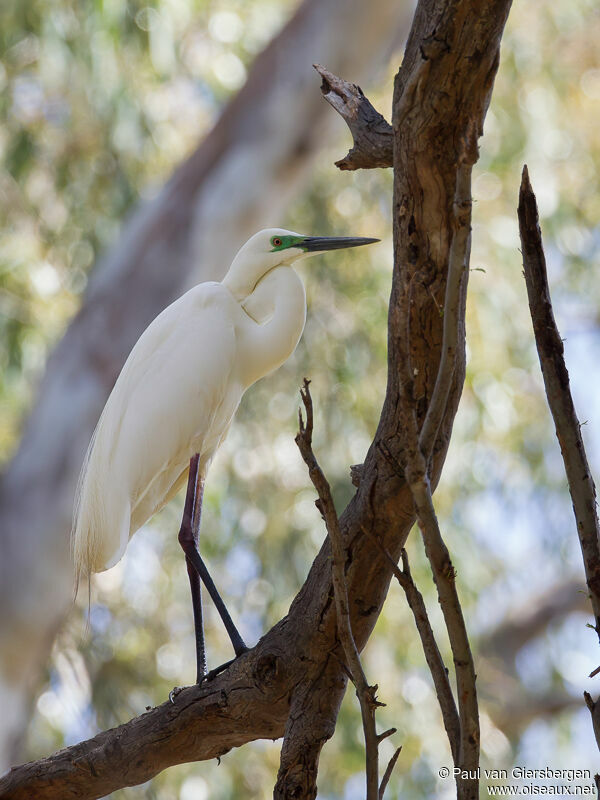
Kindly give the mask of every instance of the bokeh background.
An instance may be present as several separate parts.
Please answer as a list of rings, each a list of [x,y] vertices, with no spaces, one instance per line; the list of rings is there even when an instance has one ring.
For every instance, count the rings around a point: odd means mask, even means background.
[[[482,765],[597,769],[598,754],[581,692],[599,693],[598,679],[586,678],[599,662],[597,638],[590,629],[581,558],[562,463],[543,392],[521,271],[516,210],[521,167],[527,162],[539,204],[554,304],[592,470],[600,464],[599,408],[600,92],[600,10],[593,0],[547,0],[514,5],[503,42],[502,59],[473,181],[474,219],[468,318],[468,368],[466,385],[436,503],[458,573],[459,589],[475,650],[482,712]],[[80,306],[94,262],[117,244],[132,209],[150,199],[213,125],[228,100],[242,87],[254,58],[297,9],[292,0],[161,0],[151,4],[113,0],[5,0],[0,11],[0,203],[0,459],[9,467],[49,356]],[[317,413],[315,449],[331,482],[340,511],[353,493],[348,466],[362,461],[377,425],[386,382],[386,315],[391,276],[391,170],[340,174],[332,164],[350,145],[343,122],[335,120],[308,172],[304,190],[272,215],[271,223],[307,233],[374,235],[383,242],[367,251],[330,254],[302,265],[310,305],[306,333],[289,363],[248,391],[226,443],[213,464],[205,496],[202,550],[250,644],[286,613],[325,535],[306,472],[294,444],[300,380],[310,376]],[[194,679],[194,642],[188,583],[176,536],[182,504],[181,496],[136,535],[120,565],[94,579],[87,631],[85,590],[61,628],[35,690],[21,756],[31,760],[127,719],[164,700],[172,687]],[[381,746],[383,762],[400,743],[404,747],[388,792],[390,797],[452,797],[452,784],[436,775],[451,759],[430,679],[402,590],[395,584],[364,655],[366,672],[387,705],[377,713],[379,728],[398,727],[398,733]],[[279,742],[256,742],[211,763],[174,767],[143,786],[116,793],[114,797],[190,800],[270,797],[278,765]],[[347,693],[334,738],[323,748],[319,797],[352,800],[363,796],[363,749],[359,710],[353,692]],[[387,118],[402,42],[398,37],[381,45],[379,72],[363,88]],[[416,579],[426,598],[448,665],[451,660],[421,542],[414,531],[407,545]],[[225,633],[208,605],[207,638],[211,665],[230,658]]]

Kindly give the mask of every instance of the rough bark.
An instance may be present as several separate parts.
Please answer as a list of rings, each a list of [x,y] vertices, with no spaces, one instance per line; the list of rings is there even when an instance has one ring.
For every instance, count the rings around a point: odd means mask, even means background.
[[[372,105],[359,86],[338,77],[321,65],[315,64],[315,68],[322,78],[321,92],[326,100],[342,117],[348,126],[353,137],[354,145],[345,157],[335,162],[339,169],[350,170],[393,167],[393,134],[392,127]]]
[[[214,128],[153,201],[142,206],[126,224],[117,245],[96,266],[82,307],[49,362],[18,451],[0,482],[0,608],[0,701],[6,712],[0,720],[0,770],[16,757],[34,686],[71,599],[72,587],[69,534],[75,485],[89,438],[108,394],[129,350],[151,319],[195,281],[221,278],[238,246],[256,229],[280,223],[282,213],[310,176],[313,157],[336,124],[315,88],[311,60],[325,59],[338,70],[349,70],[367,81],[381,65],[392,42],[402,35],[395,0],[304,0],[292,20],[256,60],[249,73],[247,84],[225,109]]]
[[[371,538],[375,536],[394,559],[398,557],[414,521],[413,498],[398,467],[405,444],[399,411],[401,394],[406,390],[400,379],[406,333],[398,313],[405,294],[410,294],[410,339],[406,344],[414,371],[413,390],[419,424],[423,421],[435,384],[442,343],[442,323],[438,310],[443,301],[454,228],[453,204],[460,158],[466,143],[473,149],[482,128],[497,66],[500,40],[511,0],[478,0],[420,0],[404,60],[396,80],[393,115],[396,171],[394,207],[395,265],[389,315],[388,385],[379,428],[362,470],[358,490],[339,520],[347,552],[346,571],[353,635],[359,651],[370,635],[386,595],[393,570]],[[167,703],[135,720],[38,763],[15,768],[0,784],[4,798],[98,797],[119,786],[142,782],[171,763],[208,758],[252,739],[286,735],[275,798],[313,798],[316,794],[316,770],[321,746],[332,733],[347,681],[337,637],[331,578],[331,551],[326,541],[288,613],[259,643],[208,686],[186,688],[171,707]],[[439,479],[464,379],[464,330],[460,331],[452,381],[435,444],[431,472],[433,486]],[[466,285],[459,300],[464,305]]]

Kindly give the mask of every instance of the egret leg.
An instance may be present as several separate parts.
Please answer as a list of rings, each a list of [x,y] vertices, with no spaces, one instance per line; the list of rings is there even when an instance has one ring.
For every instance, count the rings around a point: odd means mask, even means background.
[[[198,573],[190,561],[186,557],[186,563],[191,591],[195,631],[197,675],[196,682],[199,683],[203,680],[207,673],[207,665],[205,641],[204,637],[203,618],[202,602],[200,580]]]
[[[198,551],[198,544],[203,491],[204,485],[198,469],[199,455],[195,454],[190,461],[188,484],[182,523],[179,534],[179,542],[186,556],[192,594],[197,648],[197,671],[198,683],[206,676],[206,660],[204,638],[202,623],[202,610],[198,577],[202,580],[222,619],[237,657],[248,650],[229,614],[225,605]],[[192,571],[196,574],[195,583],[192,577]]]
[[[201,504],[203,486],[198,474],[198,455],[191,460],[194,464],[194,470],[191,464],[182,523],[179,535],[180,543],[183,535],[187,540],[190,536],[196,547],[198,546],[199,528],[200,517],[199,508]],[[201,594],[200,577],[197,571],[186,555],[186,564],[191,592],[195,631],[197,675],[197,683],[201,683],[207,672],[207,664],[203,622],[202,598]],[[195,502],[199,495],[200,503]]]

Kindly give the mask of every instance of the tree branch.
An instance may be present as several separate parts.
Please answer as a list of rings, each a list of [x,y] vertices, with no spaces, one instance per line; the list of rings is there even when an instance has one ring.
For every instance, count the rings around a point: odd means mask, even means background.
[[[393,166],[393,139],[392,128],[365,96],[360,87],[338,77],[319,64],[313,64],[315,68],[322,78],[321,92],[329,104],[342,116],[349,128],[354,141],[353,147],[344,158],[334,163],[341,170],[384,168]]]
[[[432,500],[428,478],[410,483],[427,556],[431,564],[452,651],[456,675],[460,729],[459,768],[474,774],[479,765],[480,732],[475,669],[463,615],[456,588],[455,578],[456,574],[440,531]],[[476,799],[478,795],[478,780],[461,778],[457,783],[459,790],[459,797]]]
[[[422,645],[424,653],[432,678],[455,765],[459,764],[460,734],[460,722],[448,675],[431,626],[424,600],[413,579],[406,550],[403,548],[401,555],[403,568],[401,570],[388,553],[377,540],[374,540],[381,549],[389,563],[397,580],[404,591],[409,607],[412,612]]]
[[[385,771],[384,775],[382,779],[379,791],[379,800],[383,800],[386,788],[402,749],[402,747],[398,747],[392,756]]]
[[[349,609],[348,593],[345,575],[346,554],[342,535],[329,484],[317,461],[312,448],[313,416],[313,406],[308,381],[305,377],[303,386],[300,391],[306,414],[306,425],[299,410],[299,432],[296,437],[296,443],[308,468],[310,477],[319,498],[316,502],[325,522],[333,555],[332,562],[332,578],[336,610],[338,634],[360,705],[366,752],[366,800],[379,800],[378,749],[380,739],[376,732],[375,715],[376,708],[381,705],[376,698],[377,685],[371,687],[366,678],[352,631]]]
[[[564,347],[553,314],[535,195],[530,184],[527,167],[524,165],[520,190],[518,211],[524,271],[535,338],[549,406],[553,417],[567,476],[581,547],[589,592],[595,619],[595,629],[600,639],[600,531],[596,506],[596,490],[587,460],[579,422],[570,390],[569,377],[564,358]]]
[[[103,732],[89,740],[64,749],[47,758],[14,768],[0,780],[0,796],[3,800],[62,799],[66,797],[99,798],[123,787],[143,783],[168,766],[186,761],[211,759],[221,756],[232,748],[257,738],[276,738],[281,736],[288,712],[285,676],[281,674],[284,661],[276,649],[263,639],[256,648],[238,660],[224,673],[211,682],[182,689],[173,703],[168,701],[118,727]]]
[[[564,347],[554,318],[548,281],[536,200],[525,164],[523,168],[519,199],[518,213],[524,272],[533,327],[548,403],[553,418],[568,481],[595,623],[594,628],[600,640],[600,530],[596,506],[596,490],[587,460],[579,422],[570,390],[569,376],[564,359]],[[600,730],[598,704],[586,693],[585,700],[591,713],[596,740],[600,750]]]

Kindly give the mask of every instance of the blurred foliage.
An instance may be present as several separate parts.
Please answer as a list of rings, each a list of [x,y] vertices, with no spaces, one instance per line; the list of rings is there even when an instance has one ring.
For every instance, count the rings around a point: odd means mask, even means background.
[[[449,457],[436,501],[455,564],[469,627],[476,642],[507,617],[518,619],[542,593],[574,575],[583,582],[580,555],[559,453],[544,400],[521,272],[516,211],[521,166],[527,162],[539,202],[555,307],[582,421],[597,413],[598,371],[600,164],[600,10],[592,0],[515,4],[503,43],[502,59],[472,187],[475,202],[468,324],[468,376]],[[151,5],[113,0],[5,0],[0,9],[0,72],[2,236],[0,242],[0,404],[0,458],[9,460],[46,357],[76,310],[93,260],[118,237],[119,227],[133,203],[152,193],[210,126],[225,101],[244,80],[246,65],[276,30],[293,4],[270,0],[164,0]],[[309,190],[278,224],[306,232],[376,235],[384,242],[368,252],[329,254],[303,266],[309,302],[307,330],[293,359],[247,394],[227,442],[212,467],[205,498],[201,548],[250,643],[285,613],[324,538],[313,492],[293,441],[301,378],[310,376],[317,413],[315,446],[341,509],[353,493],[347,467],[363,459],[377,424],[386,381],[386,317],[391,271],[391,172],[340,173],[332,166],[349,142],[340,122],[341,140],[321,157]],[[173,684],[193,681],[194,645],[188,583],[176,538],[181,504],[176,501],[135,537],[123,562],[94,582],[89,635],[85,633],[85,599],[58,639],[29,729],[28,756],[33,758],[122,721],[165,699]],[[597,665],[597,645],[581,614],[551,621],[509,664],[499,656],[479,660],[484,766],[594,767],[595,747],[581,692],[595,687],[585,676]],[[437,770],[451,761],[427,669],[400,588],[394,585],[365,655],[366,670],[387,705],[377,716],[381,729],[396,725],[399,733],[382,745],[382,760],[404,745],[389,797],[450,796],[452,782],[437,779]],[[226,755],[220,764],[181,765],[115,797],[185,800],[271,797],[280,743],[258,742]],[[322,798],[362,797],[363,744],[357,703],[351,690],[344,701],[335,738],[324,747],[319,784]],[[448,665],[451,661],[421,544],[414,535],[408,544],[414,573],[427,599]],[[211,665],[230,658],[224,631],[208,605],[207,634]],[[395,53],[386,76],[369,94],[381,111],[389,112],[393,76],[402,55]],[[591,420],[584,428],[593,465],[599,465],[600,438]],[[566,710],[553,716],[547,713],[547,696],[565,697]],[[507,720],[502,708],[522,709]]]

